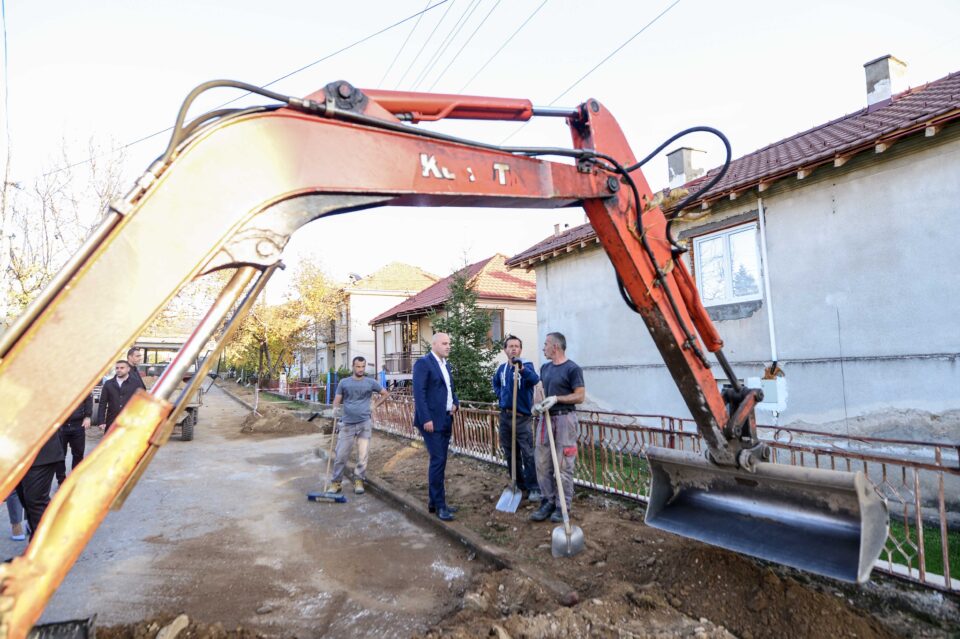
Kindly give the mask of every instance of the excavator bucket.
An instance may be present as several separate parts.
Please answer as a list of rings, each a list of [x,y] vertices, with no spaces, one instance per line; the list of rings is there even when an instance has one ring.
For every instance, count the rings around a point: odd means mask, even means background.
[[[646,454],[653,477],[645,520],[650,526],[758,558],[848,582],[865,583],[886,540],[889,523],[887,505],[861,472],[852,473],[760,462],[755,473],[716,465],[698,455],[664,448],[650,447]]]

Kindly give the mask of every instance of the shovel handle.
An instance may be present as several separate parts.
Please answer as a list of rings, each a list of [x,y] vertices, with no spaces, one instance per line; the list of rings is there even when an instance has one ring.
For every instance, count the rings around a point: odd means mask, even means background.
[[[335,442],[337,434],[336,423],[336,412],[335,410],[331,428],[330,441],[325,474],[324,477],[324,484],[322,492],[326,493],[330,482],[330,474]]]
[[[553,432],[549,410],[544,413],[546,420],[546,426],[549,439],[551,455],[553,463],[563,521],[565,533],[569,541],[572,534],[562,481]]]
[[[518,384],[518,367],[513,366],[514,371],[513,380],[512,415],[511,450],[511,479],[514,492],[516,492],[516,430],[517,408]]]

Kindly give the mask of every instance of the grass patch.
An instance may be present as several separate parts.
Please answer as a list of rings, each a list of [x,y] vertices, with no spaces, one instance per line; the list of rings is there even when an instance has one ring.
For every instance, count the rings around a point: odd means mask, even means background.
[[[630,453],[616,453],[612,451],[597,448],[593,452],[593,460],[587,455],[582,455],[578,462],[575,476],[579,479],[595,483],[628,492],[639,492],[649,481],[650,474],[648,462],[641,456]]]
[[[944,574],[941,537],[939,526],[931,526],[924,524],[923,535],[925,562],[925,568],[927,572],[940,575]],[[948,531],[947,535],[948,557],[952,579],[960,578],[960,531]],[[906,528],[903,522],[891,518],[890,523],[890,534],[897,540],[907,540]],[[906,559],[897,552],[893,552],[892,556],[895,563],[906,563]],[[917,543],[915,527],[911,521],[910,530],[910,538],[913,543]],[[917,568],[917,559],[913,558],[913,567]]]
[[[262,391],[260,394],[261,401],[265,401],[282,408],[304,410],[309,408],[309,404],[299,400],[291,400],[280,397],[266,391]]]

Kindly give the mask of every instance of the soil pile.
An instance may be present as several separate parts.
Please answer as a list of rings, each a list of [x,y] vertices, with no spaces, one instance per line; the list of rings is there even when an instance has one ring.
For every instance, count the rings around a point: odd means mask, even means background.
[[[577,594],[577,603],[569,608],[560,604],[557,596],[511,570],[483,575],[465,595],[462,611],[444,621],[428,636],[559,637],[675,636],[704,637],[838,637],[949,636],[960,629],[956,620],[913,617],[909,625],[870,595],[872,584],[856,589],[681,538],[644,526],[641,504],[578,489],[573,504],[573,521],[585,531],[586,550],[570,559],[553,559],[549,539],[556,524],[530,522],[527,518],[535,506],[525,500],[516,514],[500,513],[493,507],[509,479],[506,471],[476,460],[453,456],[447,461],[447,502],[460,507],[456,519],[489,542],[510,551],[517,559],[569,585]],[[427,453],[410,446],[408,442],[378,433],[374,436],[369,469],[400,490],[426,501]]]
[[[267,405],[261,404],[258,408],[260,415],[252,413],[246,417],[242,423],[240,432],[246,434],[267,434],[275,436],[311,434],[320,432],[319,419],[312,422],[300,419],[287,411]]]
[[[96,635],[98,639],[173,639],[258,639],[265,636],[240,626],[228,631],[221,623],[207,624],[188,619],[186,626],[179,629],[182,625],[171,615],[135,623],[96,627]]]

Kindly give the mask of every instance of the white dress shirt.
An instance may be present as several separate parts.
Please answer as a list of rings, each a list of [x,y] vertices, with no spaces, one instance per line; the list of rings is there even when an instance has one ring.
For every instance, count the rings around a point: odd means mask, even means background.
[[[448,413],[452,412],[453,406],[453,400],[451,380],[446,365],[446,360],[437,356],[435,352],[431,351],[432,354],[439,364],[442,375],[446,384],[447,392],[446,410]]]

